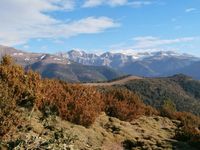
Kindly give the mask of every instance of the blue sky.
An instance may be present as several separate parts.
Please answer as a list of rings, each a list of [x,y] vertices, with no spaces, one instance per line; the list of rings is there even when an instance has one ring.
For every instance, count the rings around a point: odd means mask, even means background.
[[[110,51],[115,52],[128,51],[132,52],[137,51],[146,51],[169,50],[192,54],[200,56],[200,0],[0,0],[0,44],[3,45],[12,46],[24,50],[36,52],[54,53],[60,51],[67,51],[73,49],[80,49],[89,52],[99,52]]]

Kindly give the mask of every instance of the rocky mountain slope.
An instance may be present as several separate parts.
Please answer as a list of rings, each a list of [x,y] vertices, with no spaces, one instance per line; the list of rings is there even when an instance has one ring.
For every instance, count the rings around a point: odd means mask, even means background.
[[[52,54],[36,53],[30,53],[18,50],[15,49],[10,47],[0,46],[0,58],[5,55],[9,55],[13,57],[17,63],[23,66],[27,69],[32,69],[41,73],[42,77],[47,78],[55,78],[70,82],[82,82],[101,81],[110,80],[118,77],[122,75],[122,73],[106,66],[89,66],[78,63],[75,62],[66,58],[57,56]]]

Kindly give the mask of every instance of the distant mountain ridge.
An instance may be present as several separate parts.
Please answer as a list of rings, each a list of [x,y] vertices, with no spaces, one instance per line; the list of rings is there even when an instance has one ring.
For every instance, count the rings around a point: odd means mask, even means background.
[[[9,55],[13,57],[17,63],[23,66],[24,68],[29,69],[33,69],[33,70],[38,72],[45,78],[55,78],[66,81],[71,82],[84,82],[103,81],[110,80],[118,77],[124,74],[120,72],[106,66],[89,66],[78,63],[68,59],[69,58],[62,57],[55,55],[51,54],[39,53],[32,53],[26,52],[9,47],[4,46],[0,46],[0,58],[4,56],[5,55]]]
[[[187,75],[189,75],[197,79],[200,79],[200,74],[196,71],[192,72],[194,71],[186,68],[190,68],[190,66],[193,66],[193,70],[198,70],[198,65],[194,65],[200,63],[200,58],[187,54],[183,53],[183,54],[171,51],[167,51],[147,52],[141,52],[129,54],[117,53],[106,52],[100,55],[89,53],[82,51],[75,50],[71,50],[71,51],[64,53],[60,53],[56,55],[58,56],[68,58],[68,59],[85,65],[100,66],[107,66],[116,69],[125,73],[126,74],[130,74],[139,76],[152,77],[166,76],[173,75],[179,73],[183,73]]]
[[[187,54],[183,54],[171,51],[144,52],[138,52],[126,53],[126,51],[120,53],[106,52],[102,54],[88,53],[84,51],[76,50],[72,50],[67,52],[61,53],[52,54],[38,53],[31,53],[25,52],[8,47],[0,46],[0,56],[8,54],[15,58],[17,63],[22,65],[27,68],[33,68],[37,71],[41,72],[45,77],[54,77],[68,81],[85,82],[98,81],[109,80],[124,75],[128,74],[137,76],[148,77],[162,77],[169,76],[182,73],[186,75],[190,76],[196,79],[200,79],[200,74],[199,70],[200,66],[200,58]],[[48,70],[53,66],[54,70]],[[55,69],[56,67],[60,69]],[[47,72],[49,73],[47,76]],[[78,71],[81,70],[81,72]]]

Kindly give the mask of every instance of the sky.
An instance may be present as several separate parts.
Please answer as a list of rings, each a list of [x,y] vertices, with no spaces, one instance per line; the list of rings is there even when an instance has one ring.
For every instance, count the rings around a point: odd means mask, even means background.
[[[83,50],[87,52],[101,53],[106,51],[115,52],[132,52],[155,51],[173,51],[192,54],[200,57],[200,0],[0,0],[0,45],[11,46],[23,50],[34,52],[54,53],[59,52],[63,52],[75,49]]]

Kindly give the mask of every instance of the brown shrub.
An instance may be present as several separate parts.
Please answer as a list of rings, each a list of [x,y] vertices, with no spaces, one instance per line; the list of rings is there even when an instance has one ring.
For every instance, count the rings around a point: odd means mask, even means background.
[[[121,120],[130,121],[142,115],[149,114],[147,115],[151,115],[158,112],[149,106],[144,105],[140,99],[139,96],[128,90],[124,89],[121,89],[111,88],[106,91],[102,93],[104,93],[105,111],[107,115],[121,119]]]
[[[7,92],[5,88],[2,88],[2,95],[4,95],[4,99],[1,100],[1,105],[11,105],[15,108],[17,106],[22,106],[28,108],[38,108],[43,112],[44,116],[53,114],[58,115],[62,118],[77,124],[88,126],[93,123],[95,119],[101,111],[105,111],[108,115],[119,118],[119,119],[129,121],[141,115],[149,114],[150,115],[156,112],[150,107],[148,107],[141,102],[139,97],[135,94],[127,90],[121,89],[110,89],[108,88],[107,92],[103,92],[101,93],[92,87],[70,84],[56,80],[52,80],[46,79],[42,80],[39,74],[32,71],[26,71],[20,66],[13,64],[11,58],[7,56],[2,60],[0,67],[0,77],[1,85],[7,87]],[[4,100],[11,98],[9,102]]]
[[[47,80],[49,79],[41,80],[40,75],[32,71],[25,72],[23,68],[20,66],[13,64],[11,59],[9,56],[5,56],[2,61],[0,68],[0,80],[8,87],[9,95],[7,97],[11,98],[14,107],[17,105],[23,106],[27,108],[32,108],[35,104],[36,108],[39,108],[43,112],[47,114],[48,109],[52,113],[60,115],[62,118],[75,123],[87,126],[94,122],[95,118],[96,118],[103,108],[103,102],[101,99],[101,94],[91,87],[84,87],[77,85],[71,85],[55,80]],[[6,101],[3,105],[7,105],[11,103]],[[5,97],[6,93],[5,92],[1,94]]]
[[[157,109],[152,107],[153,106],[147,105],[145,107],[145,114],[143,115],[147,116],[160,115],[160,113]]]
[[[14,99],[12,99],[12,94],[9,89],[9,87],[0,80],[0,139],[7,135],[10,131],[14,129],[19,125],[22,123],[22,118],[21,120],[20,114],[21,113],[17,112],[16,105],[16,103]]]
[[[7,65],[5,66],[12,65],[13,65],[14,62],[11,56],[7,55],[6,55],[2,58],[1,62],[1,65]]]
[[[77,85],[72,85],[74,86],[71,86],[73,93],[70,94],[71,96],[70,100],[69,98],[69,103],[67,104],[68,112],[69,115],[64,117],[75,123],[79,123],[79,122],[84,125],[87,126],[94,122],[95,119],[100,113],[103,109],[104,104],[103,103],[101,94],[98,92],[93,88],[89,87],[85,87]],[[74,116],[76,117],[71,117]]]
[[[20,125],[21,125],[24,120],[23,120],[20,112],[17,112],[17,110],[12,108],[11,110],[9,107],[4,108],[6,109],[1,109],[0,112],[0,141],[1,139],[1,138],[5,137],[10,132],[14,130],[16,130],[16,128]],[[11,132],[10,134],[12,134]]]
[[[163,107],[161,110],[161,114],[162,116],[181,121],[181,125],[179,127],[176,131],[175,139],[176,138],[178,140],[191,143],[193,145],[197,143],[198,146],[200,143],[200,117],[188,112],[178,112],[174,110],[171,109],[171,104],[170,107]]]
[[[1,82],[4,82],[9,88],[9,90],[12,95],[11,94],[12,99],[15,99],[17,105],[22,105],[29,107],[32,107],[37,94],[38,94],[39,86],[41,78],[39,74],[32,71],[25,72],[23,68],[21,66],[10,63],[12,62],[8,56],[7,55],[5,59],[4,57],[2,63],[0,66],[0,78]]]
[[[71,85],[65,84],[55,80],[44,80],[42,89],[41,94],[43,95],[42,99],[37,101],[37,105],[40,110],[44,109],[44,106],[49,105],[50,108],[58,111],[59,116],[64,119],[70,121],[74,123],[79,124],[86,126],[88,126],[93,123],[95,119],[99,114],[102,110],[103,104],[101,100],[101,94],[94,89],[90,87],[81,86],[77,85]]]
[[[200,136],[200,119],[199,117],[187,112],[177,112],[173,114],[172,113],[172,118],[175,119],[180,120],[183,126],[182,128],[183,130],[186,134],[190,134],[194,136],[198,136],[196,135]]]

